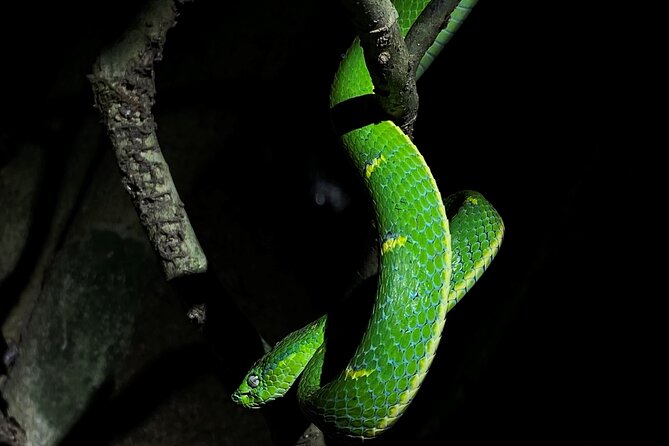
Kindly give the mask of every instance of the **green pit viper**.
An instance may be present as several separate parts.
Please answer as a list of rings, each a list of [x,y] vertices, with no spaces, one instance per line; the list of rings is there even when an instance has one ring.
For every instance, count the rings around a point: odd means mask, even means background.
[[[410,139],[391,120],[352,129],[340,137],[367,187],[373,202],[379,234],[380,263],[377,295],[368,327],[353,357],[346,368],[331,382],[320,383],[326,344],[324,337],[327,315],[290,334],[254,364],[232,396],[232,400],[248,408],[256,408],[285,394],[300,376],[297,394],[302,409],[310,420],[325,432],[344,437],[372,438],[389,429],[405,411],[417,392],[434,358],[448,311],[459,301],[486,269],[501,245],[504,228],[502,220],[494,208],[478,193],[470,191],[459,192],[442,201],[435,181],[424,159]],[[362,49],[356,39],[339,66],[331,90],[330,107],[353,98],[373,93],[373,85],[365,65]],[[421,61],[416,74],[422,74],[469,13],[477,0],[461,0],[449,18],[447,24]],[[404,36],[429,0],[394,0]]]

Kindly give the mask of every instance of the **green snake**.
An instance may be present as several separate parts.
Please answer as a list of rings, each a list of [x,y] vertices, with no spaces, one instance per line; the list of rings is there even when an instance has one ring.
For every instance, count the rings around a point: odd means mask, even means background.
[[[231,399],[247,408],[256,408],[285,394],[300,376],[297,395],[301,408],[312,422],[326,432],[344,437],[372,438],[389,429],[405,411],[417,392],[434,358],[445,322],[446,313],[462,298],[489,265],[501,245],[504,227],[496,210],[478,193],[470,191],[459,192],[442,201],[435,181],[424,159],[410,139],[390,120],[350,130],[340,137],[371,196],[378,224],[380,261],[377,295],[368,327],[353,357],[346,368],[328,383],[320,383],[326,345],[325,336],[327,315],[288,335],[253,365]],[[356,40],[341,62],[332,85],[330,103],[331,107],[353,98],[373,93],[373,85],[365,65],[362,49]],[[456,30],[475,4],[477,0],[461,0],[416,72],[420,75]],[[429,0],[394,0],[404,36]]]

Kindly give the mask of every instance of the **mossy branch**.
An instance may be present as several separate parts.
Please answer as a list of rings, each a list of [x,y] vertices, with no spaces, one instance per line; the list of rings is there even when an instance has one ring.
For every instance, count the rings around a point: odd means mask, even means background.
[[[95,97],[95,102],[114,148],[124,187],[130,196],[154,249],[161,259],[167,279],[205,271],[207,267],[207,261],[191,225],[170,173],[168,165],[160,149],[156,132],[156,124],[151,109],[155,97],[154,64],[161,59],[167,31],[177,23],[178,7],[184,0],[151,0],[138,16],[135,22],[115,45],[102,52],[93,67],[93,72],[89,77]]]

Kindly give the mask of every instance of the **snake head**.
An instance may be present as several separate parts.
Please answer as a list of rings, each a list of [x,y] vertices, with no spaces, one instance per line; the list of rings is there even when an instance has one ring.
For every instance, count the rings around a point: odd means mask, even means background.
[[[287,355],[284,346],[280,344],[260,359],[253,365],[231,397],[234,402],[247,408],[256,409],[267,403],[285,395],[301,373],[309,358],[299,352],[293,352]]]
[[[261,370],[254,366],[247,374],[242,382],[231,397],[234,402],[248,408],[255,409],[259,408],[264,404],[274,398],[267,394],[266,387]]]
[[[304,365],[291,360],[295,355],[285,358],[282,351],[275,348],[255,363],[231,397],[234,402],[246,408],[256,409],[271,401],[284,396],[294,383],[304,367]]]
[[[290,334],[278,343],[252,366],[235,392],[231,396],[234,402],[248,408],[258,408],[267,403],[285,395],[300,375],[314,354],[316,350],[323,342],[325,316]]]

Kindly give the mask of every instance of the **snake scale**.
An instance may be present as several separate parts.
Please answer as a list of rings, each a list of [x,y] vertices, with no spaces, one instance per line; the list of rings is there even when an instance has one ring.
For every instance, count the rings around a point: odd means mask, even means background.
[[[372,438],[389,429],[405,411],[421,385],[434,358],[445,322],[446,313],[462,298],[489,265],[501,245],[504,227],[500,216],[481,194],[471,191],[457,192],[443,201],[434,179],[424,159],[410,139],[390,120],[353,129],[342,135],[341,139],[371,196],[378,225],[380,261],[378,290],[368,327],[349,365],[330,382],[321,383],[326,343],[324,334],[327,322],[327,315],[290,334],[254,364],[232,396],[234,401],[246,407],[256,408],[283,395],[300,377],[297,394],[303,412],[322,430],[338,436],[361,438]],[[356,39],[339,66],[331,90],[330,107],[353,98],[373,93],[373,85],[365,64],[362,49]],[[461,0],[449,18],[447,24],[423,58],[416,74],[422,74],[460,25],[477,0]],[[394,0],[404,36],[429,0]]]

